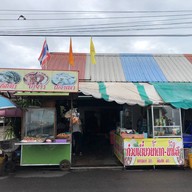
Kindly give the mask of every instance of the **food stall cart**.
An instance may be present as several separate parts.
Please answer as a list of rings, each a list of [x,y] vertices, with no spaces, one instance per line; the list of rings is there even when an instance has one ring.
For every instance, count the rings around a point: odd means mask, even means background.
[[[70,134],[62,134],[64,139],[56,139],[56,115],[55,108],[28,108],[25,112],[23,117],[22,134],[22,138],[21,142],[14,144],[21,146],[21,150],[20,165],[23,166],[33,166],[54,165],[59,165],[61,170],[65,170],[70,168],[71,160],[71,145]]]
[[[147,111],[148,116],[147,121],[147,133],[139,134],[129,134],[127,129],[122,129],[115,135],[114,152],[117,157],[124,166],[124,167],[129,166],[145,166],[150,165],[154,166],[159,165],[184,165],[184,160],[183,143],[182,134],[181,113],[180,109],[176,109],[169,106],[151,106]]]
[[[14,144],[21,146],[21,155],[20,164],[21,166],[36,165],[60,165],[61,168],[70,167],[71,157],[71,148],[70,133],[62,140],[56,140],[56,113],[54,108],[34,108],[27,108],[23,115],[22,128],[22,134],[21,141]],[[28,107],[30,103],[30,105],[35,105],[33,97],[39,96],[42,97],[42,101],[41,106],[48,106],[48,101],[45,96],[51,97],[56,96],[60,97],[67,96],[71,93],[77,93],[79,89],[78,88],[79,79],[78,75],[78,71],[64,71],[33,69],[12,69],[0,68],[1,78],[1,84],[0,91],[13,93],[16,97],[21,96],[28,97],[26,102],[23,103],[23,98],[21,101],[21,107],[24,108]]]

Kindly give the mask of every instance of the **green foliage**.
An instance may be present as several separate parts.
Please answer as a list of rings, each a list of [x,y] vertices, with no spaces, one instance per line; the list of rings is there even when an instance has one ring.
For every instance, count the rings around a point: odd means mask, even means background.
[[[4,139],[7,140],[15,138],[15,136],[13,126],[11,122],[10,121],[7,125],[8,128],[7,128],[5,132]]]
[[[30,106],[41,106],[41,103],[38,99],[34,98],[36,99],[26,98],[21,98],[17,100],[16,103],[18,106],[24,109],[28,108]]]

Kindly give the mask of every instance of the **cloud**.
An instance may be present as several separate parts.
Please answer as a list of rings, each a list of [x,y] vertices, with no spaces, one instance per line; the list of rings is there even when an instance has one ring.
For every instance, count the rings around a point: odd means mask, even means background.
[[[153,45],[149,43],[151,42],[142,40],[140,41],[136,41],[132,43],[132,45],[133,49],[139,51],[139,52],[142,51],[140,52],[147,51],[148,51],[154,48],[154,45]]]
[[[110,10],[119,11],[152,11],[159,10],[157,11],[170,10],[188,10],[188,8],[192,6],[192,1],[185,3],[179,0],[168,0],[164,1],[154,0],[123,0],[115,1],[107,0],[103,1],[93,0],[83,0],[79,1],[75,0],[66,1],[60,0],[33,0],[35,1],[27,0],[19,0],[11,2],[4,0],[1,4],[1,10],[36,10],[75,11],[112,11]],[[158,38],[150,37],[147,38],[143,37],[97,37],[93,37],[96,53],[153,53],[192,53],[191,38],[170,38],[156,37]],[[39,68],[40,66],[38,60],[39,54],[40,54],[45,37],[0,37],[0,67],[25,68]],[[69,25],[92,24],[97,24],[100,20],[85,20],[81,21],[77,20],[73,21],[69,20],[70,21],[61,20],[60,22],[56,21],[34,21],[18,22],[17,20],[9,22],[8,21],[4,22],[0,21],[0,30],[2,30],[2,26],[11,26],[14,30],[18,27],[34,27],[38,29],[40,27],[50,27],[61,26],[64,28]],[[69,52],[69,37],[47,37],[48,44],[50,52]],[[73,51],[78,52],[89,53],[89,49],[90,37],[73,37]],[[17,15],[13,15],[10,17],[17,18],[22,14],[27,18],[33,18],[30,14],[26,15],[21,11]],[[154,32],[154,31],[147,32],[137,31],[138,32],[132,31],[132,34],[144,33],[147,34]],[[180,31],[183,33],[192,33],[191,28]],[[122,20],[114,20],[115,23],[122,22]],[[107,16],[107,13],[103,12],[102,17]],[[90,14],[94,17],[99,17],[95,14]],[[177,30],[172,30],[173,33],[178,32]],[[66,15],[62,15],[62,19],[66,17]],[[109,20],[105,20],[105,23],[109,23]],[[133,21],[130,18],[127,22]],[[0,15],[0,19],[2,19],[3,15]],[[142,15],[138,20],[142,20]],[[163,33],[168,32],[162,30]],[[114,31],[112,29],[109,33]],[[72,15],[75,17],[78,15]],[[156,31],[158,33],[161,31]]]
[[[138,53],[168,53],[166,54],[171,53],[169,54],[174,53],[178,53],[179,51],[175,46],[171,46],[171,45],[164,42],[165,41],[157,40],[135,40],[137,41],[132,41],[131,44],[132,51]]]
[[[31,47],[24,45],[20,45],[12,41],[6,40],[8,41],[3,40],[5,41],[1,41],[0,48],[1,46],[1,58],[0,63],[2,68],[28,68],[29,66],[32,68],[38,68],[37,62],[34,62],[35,58],[37,61],[38,55],[36,51],[33,47]]]

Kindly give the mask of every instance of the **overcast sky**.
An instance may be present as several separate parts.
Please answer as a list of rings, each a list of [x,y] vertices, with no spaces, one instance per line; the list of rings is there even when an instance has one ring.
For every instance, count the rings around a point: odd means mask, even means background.
[[[6,0],[1,0],[0,13],[0,34],[6,34],[11,30],[13,34],[29,34],[25,30],[17,32],[18,29],[33,29],[37,30],[46,27],[47,34],[49,34],[48,28],[61,27],[66,30],[65,26],[89,25],[100,24],[104,26],[109,23],[122,26],[126,22],[131,26],[127,30],[117,31],[113,30],[105,32],[71,32],[71,34],[82,35],[82,37],[72,37],[74,53],[79,52],[89,53],[89,47],[90,37],[83,37],[84,34],[97,35],[102,35],[99,37],[93,37],[95,48],[97,53],[147,53],[151,54],[162,53],[170,53],[177,54],[192,53],[192,37],[145,37],[141,34],[192,34],[192,25],[189,23],[192,22],[192,1],[170,0],[102,0],[16,0],[8,1]],[[0,68],[40,68],[38,59],[45,37],[30,37],[0,36]],[[50,52],[68,52],[69,48],[69,37],[55,37],[46,37]],[[31,15],[26,10],[42,10],[56,11],[82,11],[81,14],[59,15],[42,15]],[[137,34],[142,35],[139,37],[119,37],[123,34]],[[109,14],[108,11],[114,11],[118,12],[129,11],[133,11],[132,13],[124,14],[113,13]],[[118,37],[102,37],[107,34],[112,34],[121,35]],[[87,17],[88,19],[71,20],[68,18]],[[104,11],[98,12],[86,14],[84,11]],[[25,16],[27,20],[17,19],[21,15]],[[116,18],[112,20],[104,17],[122,17],[119,19]],[[147,21],[152,21],[153,26],[148,26]],[[143,30],[144,26],[150,28],[150,30]],[[102,19],[89,19],[98,17]],[[141,11],[152,11],[142,13]],[[52,17],[54,20],[47,20]],[[70,36],[70,32],[64,34],[66,34]],[[159,11],[168,11],[166,12],[157,12]],[[190,24],[184,25],[185,22]],[[13,10],[21,10],[16,12]],[[174,22],[178,25],[173,25]],[[153,27],[157,28],[151,30]],[[163,23],[165,25],[159,25]]]

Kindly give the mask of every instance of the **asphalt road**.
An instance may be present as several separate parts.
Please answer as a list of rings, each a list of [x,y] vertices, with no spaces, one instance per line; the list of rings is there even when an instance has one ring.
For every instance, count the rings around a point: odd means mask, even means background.
[[[0,177],[0,192],[125,192],[141,192],[139,191],[146,192],[192,192],[192,169],[180,169],[176,168],[172,169],[146,169],[148,170],[138,169],[125,170],[119,169],[106,169],[76,170],[72,170],[63,172],[57,169],[49,170],[51,169],[24,169],[16,171],[15,173]]]

